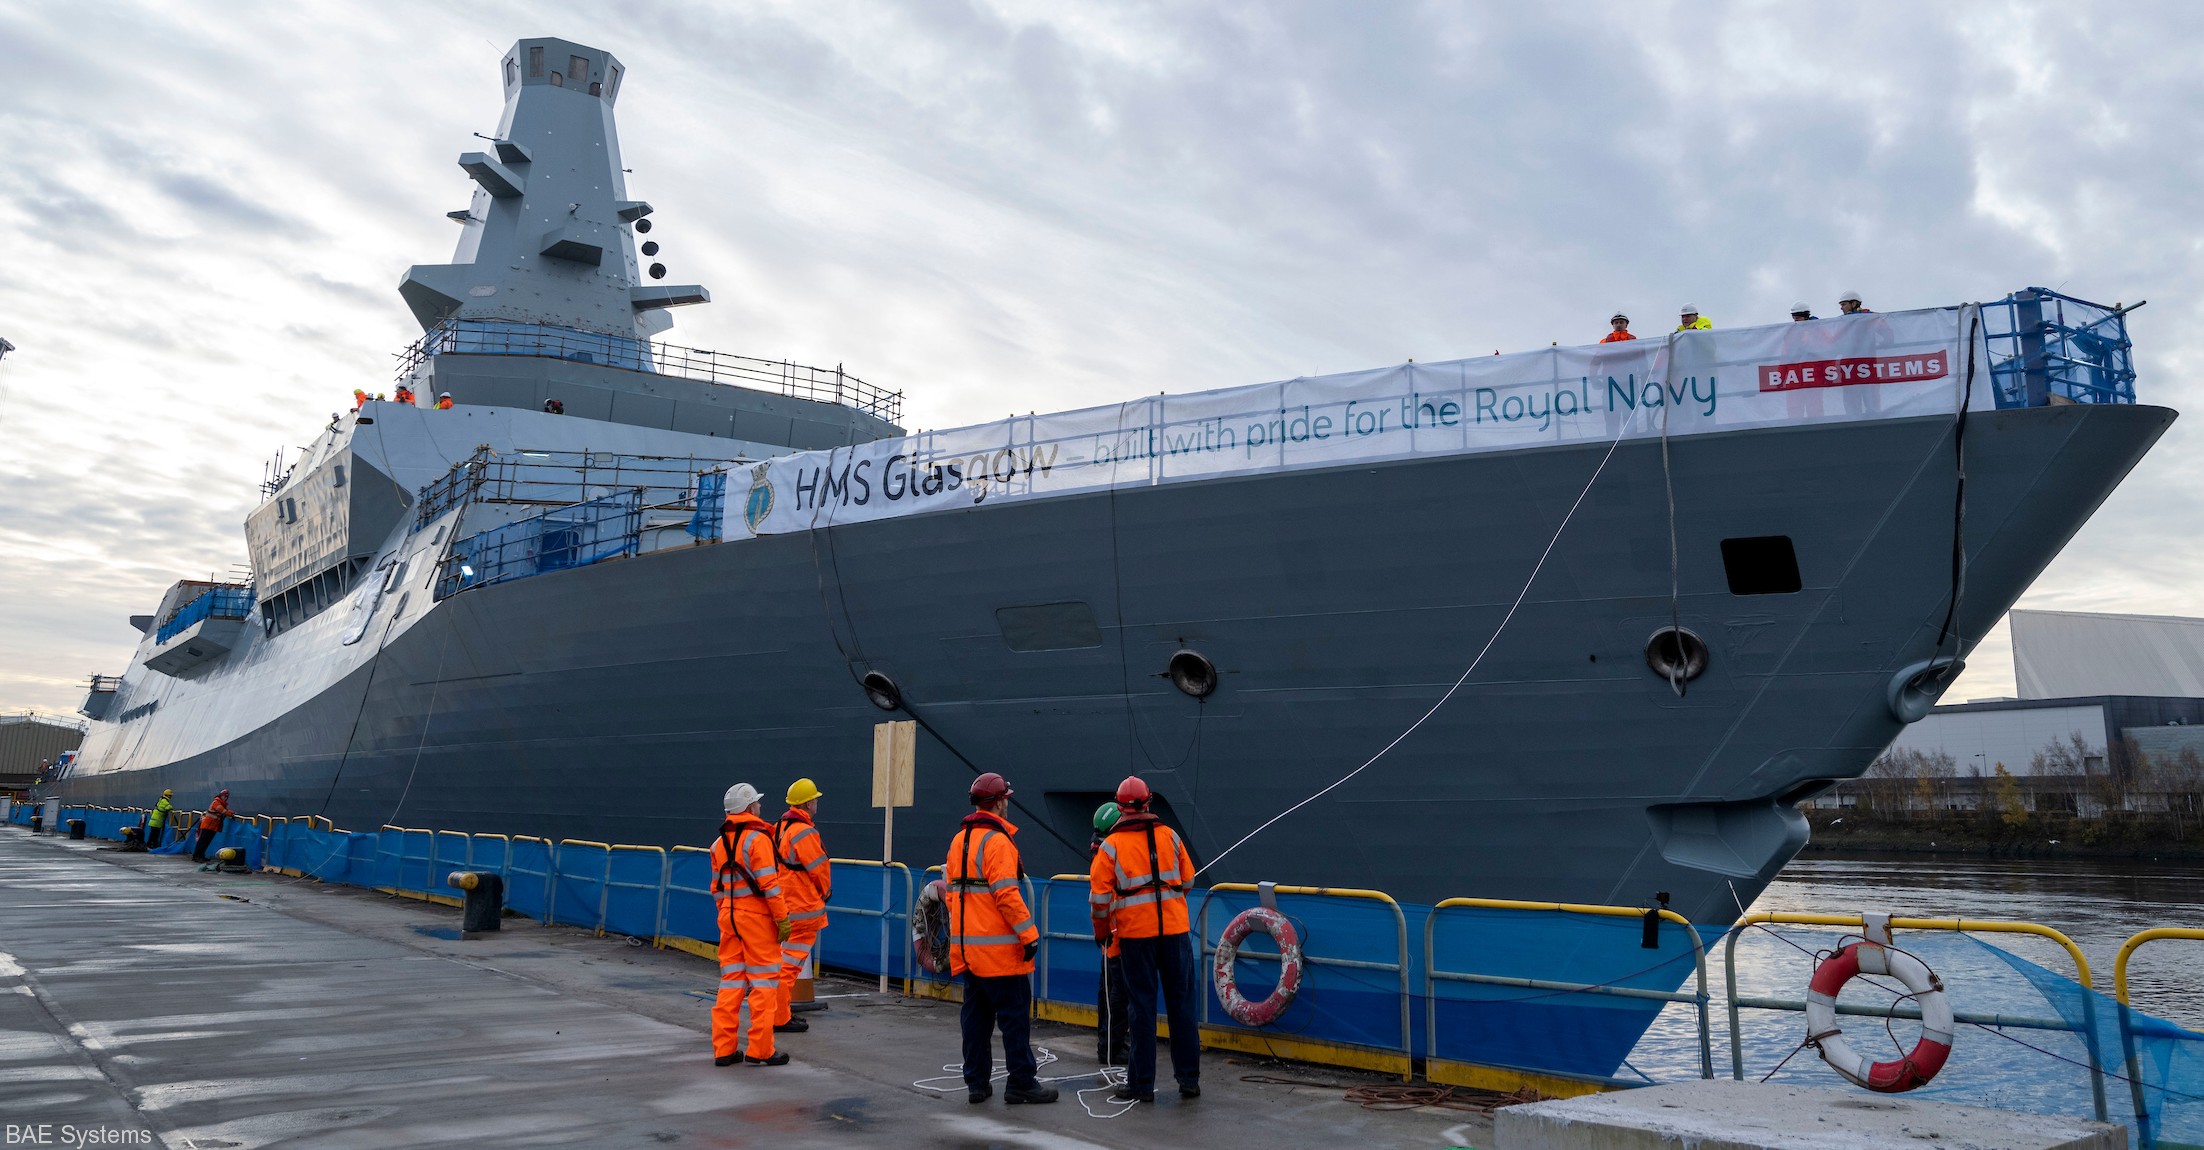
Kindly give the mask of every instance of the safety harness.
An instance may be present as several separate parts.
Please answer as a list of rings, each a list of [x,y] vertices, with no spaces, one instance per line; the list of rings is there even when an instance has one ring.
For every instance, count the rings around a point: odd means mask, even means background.
[[[775,823],[772,834],[773,853],[779,866],[791,872],[811,873],[809,868],[803,866],[783,852],[783,834],[789,829],[792,819],[785,814],[782,819]],[[805,827],[815,826],[808,820],[792,820]],[[823,897],[831,898],[831,889],[820,892]],[[793,841],[794,835],[788,838]]]
[[[983,812],[975,812],[964,819],[960,834],[964,843],[965,866],[963,877],[949,878],[948,885],[953,888],[988,890],[991,885],[975,863],[984,861],[984,838],[975,843],[972,834],[973,829],[990,829],[1009,837],[1010,831],[999,819]],[[958,919],[952,940],[960,951],[965,947],[967,894],[958,897]],[[1015,878],[1022,881],[1025,877],[1021,858],[1015,866]]]
[[[740,835],[735,833],[736,822],[732,819],[724,820],[719,832],[724,859],[717,874],[722,878],[740,877],[748,886],[753,894],[763,902],[768,898],[757,878],[741,861],[739,855],[744,835],[761,831],[757,825],[744,825]],[[729,930],[733,930],[732,900],[721,900],[726,909]]]
[[[1163,911],[1164,891],[1183,896],[1188,884],[1184,876],[1177,882],[1166,882],[1160,876],[1163,868],[1157,850],[1156,829],[1160,821],[1153,813],[1139,812],[1125,817],[1112,833],[1111,838],[1132,829],[1124,823],[1137,820],[1145,831],[1148,850],[1149,874],[1147,881],[1129,888],[1116,886],[1116,897],[1122,899],[1146,892],[1154,892],[1158,937],[1165,933]],[[1123,867],[1119,864],[1114,867],[1122,874]]]

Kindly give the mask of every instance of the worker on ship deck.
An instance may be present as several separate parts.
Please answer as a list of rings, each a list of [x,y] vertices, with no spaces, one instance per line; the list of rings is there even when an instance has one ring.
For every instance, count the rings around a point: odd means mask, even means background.
[[[780,871],[774,856],[772,830],[760,816],[763,796],[749,783],[737,783],[723,795],[725,817],[712,850],[713,875],[710,888],[715,900],[719,930],[720,980],[712,1016],[715,1065],[786,1065],[788,1054],[775,1051],[773,1017],[777,1009],[781,953],[778,944],[792,935]]]
[[[1103,975],[1098,981],[1097,1000],[1097,1060],[1101,1065],[1123,1067],[1129,1062],[1129,1009],[1130,993],[1118,944],[1114,937],[1103,943]],[[1090,860],[1100,852],[1103,842],[1118,823],[1122,813],[1116,802],[1110,800],[1097,808],[1092,818],[1093,836],[1089,843]]]
[[[831,895],[831,864],[815,819],[822,793],[810,778],[799,778],[786,791],[787,810],[775,826],[773,839],[776,864],[782,871],[784,896],[792,929],[782,944],[774,1031],[779,1032],[805,1032],[809,1022],[793,1015],[791,998],[798,980],[805,976],[819,934],[827,923],[826,905]]]
[[[395,389],[396,402],[401,404],[412,405],[416,404],[416,396],[410,387],[404,384],[400,384]]]
[[[230,814],[229,790],[223,788],[213,799],[199,821],[197,842],[192,856],[194,862],[205,862],[210,844]]]
[[[1607,343],[1634,340],[1638,338],[1628,330],[1629,317],[1620,311],[1611,316],[1610,322],[1612,330],[1602,338],[1601,343]]]
[[[440,392],[434,407],[438,410],[450,410],[454,405],[450,392]]]
[[[1128,989],[1129,1049],[1126,1081],[1109,1096],[1116,1102],[1155,1101],[1156,995],[1160,986],[1171,1031],[1171,1062],[1182,1100],[1200,1097],[1200,1037],[1196,1016],[1197,974],[1185,895],[1195,875],[1190,856],[1178,834],[1151,813],[1152,791],[1135,775],[1123,780],[1115,793],[1121,816],[1104,840],[1090,867],[1090,899],[1096,942],[1118,947]]]
[[[1856,291],[1847,291],[1839,296],[1839,305],[1843,315],[1872,314],[1871,309],[1865,308],[1860,294]]]
[[[1809,304],[1804,301],[1798,301],[1791,306],[1790,317],[1793,322],[1803,322],[1815,320],[1821,317],[1813,315]]]
[[[1710,330],[1713,326],[1711,321],[1701,315],[1695,305],[1686,303],[1680,310],[1680,323],[1676,330],[1680,332],[1698,330]]]
[[[149,850],[165,844],[165,837],[174,809],[172,789],[164,789],[148,816],[144,842]]]
[[[1030,1041],[1031,977],[1040,936],[1019,884],[1024,872],[1007,811],[1012,791],[1004,777],[991,771],[975,779],[968,792],[975,811],[964,818],[949,847],[944,869],[946,892],[944,909],[949,927],[951,973],[962,979],[963,1001],[960,1016],[963,1073],[969,1103],[983,1103],[993,1096],[992,1037],[1000,1030],[1008,1074],[1004,1096],[1008,1104],[1053,1103],[1058,1090],[1037,1080],[1038,1063]]]

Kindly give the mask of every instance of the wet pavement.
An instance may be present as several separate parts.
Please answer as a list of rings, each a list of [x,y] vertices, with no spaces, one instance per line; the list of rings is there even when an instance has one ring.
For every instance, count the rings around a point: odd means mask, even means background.
[[[139,855],[0,827],[0,1128],[8,1145],[166,1146],[171,1148],[492,1146],[929,1147],[1382,1147],[1490,1146],[1490,1119],[1454,1109],[1369,1110],[1343,1100],[1344,1089],[1388,1079],[1212,1052],[1204,1058],[1204,1097],[1183,1104],[1167,1086],[1158,1103],[1122,1111],[1097,1087],[1091,1031],[1037,1023],[1036,1044],[1061,1056],[1043,1075],[1076,1076],[1055,1106],[967,1105],[951,1064],[958,1055],[955,1005],[872,994],[868,985],[823,979],[810,1033],[780,1036],[789,1067],[713,1067],[707,1035],[714,965],[701,958],[511,917],[496,935],[461,941],[456,909],[270,874],[234,876],[199,873],[185,859]],[[1325,1086],[1248,1083],[1248,1075],[1323,1081]]]

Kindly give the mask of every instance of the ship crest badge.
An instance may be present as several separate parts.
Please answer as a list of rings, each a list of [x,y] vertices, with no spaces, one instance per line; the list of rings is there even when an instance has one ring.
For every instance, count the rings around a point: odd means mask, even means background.
[[[771,512],[774,501],[773,489],[767,477],[769,465],[759,464],[753,470],[753,481],[747,495],[744,514],[746,525],[754,535],[759,526]]]

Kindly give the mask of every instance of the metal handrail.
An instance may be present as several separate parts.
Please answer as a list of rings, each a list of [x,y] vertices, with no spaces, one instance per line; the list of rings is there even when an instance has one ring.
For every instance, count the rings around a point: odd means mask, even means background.
[[[1739,1037],[1741,1007],[1804,1011],[1804,1000],[1739,1000],[1734,955],[1737,939],[1748,926],[1765,923],[1811,926],[1865,928],[1868,922],[1863,914],[1842,915],[1762,912],[1742,916],[1725,938],[1725,968],[1733,1079],[1743,1080],[1743,1052]],[[1886,922],[1890,929],[2021,934],[2050,939],[2063,947],[2075,965],[2078,981],[2086,991],[2093,989],[2090,966],[2084,953],[2069,937],[2055,929],[2035,923],[1999,920],[1935,919],[1892,916]],[[2095,1117],[2102,1122],[2107,1114],[2103,1068],[2093,1039],[2084,1043],[2088,1053]],[[2094,995],[2086,993],[2081,997],[2084,1019],[2079,1027],[2063,1024],[2034,1026],[2030,1028],[2095,1034]],[[1956,1021],[1976,1022],[1979,1018],[1958,1018],[1955,1012]],[[2029,1025],[2016,1019],[2010,1025]]]
[[[899,916],[884,907],[877,910],[861,907],[834,907],[835,913],[875,918],[891,921],[898,917],[906,923],[905,931],[914,912],[916,883],[909,865],[899,862],[884,863],[880,860],[829,857],[829,865],[837,867],[883,867],[901,874],[905,893],[904,908]],[[916,982],[915,959],[907,940],[900,948],[903,956],[903,994],[910,995]],[[837,881],[836,886],[841,889],[853,889]],[[893,977],[888,970],[879,973],[887,977]]]
[[[1389,964],[1304,954],[1306,964],[1399,972],[1401,1049],[1405,1062],[1402,1071],[1404,1081],[1414,1081],[1414,1049],[1406,919],[1397,901],[1384,892],[1368,889],[1273,885],[1266,888],[1276,895],[1327,897],[1381,902],[1389,909],[1396,921],[1398,962]],[[1195,918],[1200,935],[1196,958],[1202,962],[1218,951],[1208,945],[1206,914],[1211,900],[1218,892],[1261,894],[1266,887],[1259,884],[1226,882],[1207,887]],[[1200,1021],[1207,1025],[1209,994],[1200,995]],[[1243,957],[1269,957],[1256,952],[1241,951]]]
[[[2139,932],[2124,941],[2115,958],[2115,997],[2123,1008],[2119,1013],[2120,1031],[2126,1075],[2130,1087],[2131,1101],[2141,1143],[2146,1146],[2155,1144],[2151,1132],[2151,1119],[2144,1091],[2143,1071],[2130,1017],[2127,972],[2128,963],[2135,951],[2148,942],[2168,939],[2204,941],[2204,930],[2185,928],[2153,928]]]
[[[791,397],[848,406],[894,424],[900,420],[902,393],[868,383],[837,367],[828,369],[550,326],[502,321],[449,320],[431,329],[398,354],[397,378],[405,380],[436,355],[463,354],[537,357],[583,361],[608,368],[760,390],[772,389]]]
[[[1697,1018],[1702,1078],[1712,1079],[1710,1000],[1704,942],[1694,924],[1678,913],[1661,907],[1657,912],[1660,919],[1682,926],[1692,943],[1698,990],[1696,994],[1597,984],[1523,978],[1437,970],[1433,951],[1435,928],[1440,911],[1451,908],[1464,908],[1573,914],[1602,917],[1642,919],[1648,909],[1609,905],[1470,898],[1450,898],[1437,903],[1426,919],[1424,947],[1427,1058],[1439,1058],[1435,980],[1454,981],[1573,993],[1582,993],[1694,1004]]]

